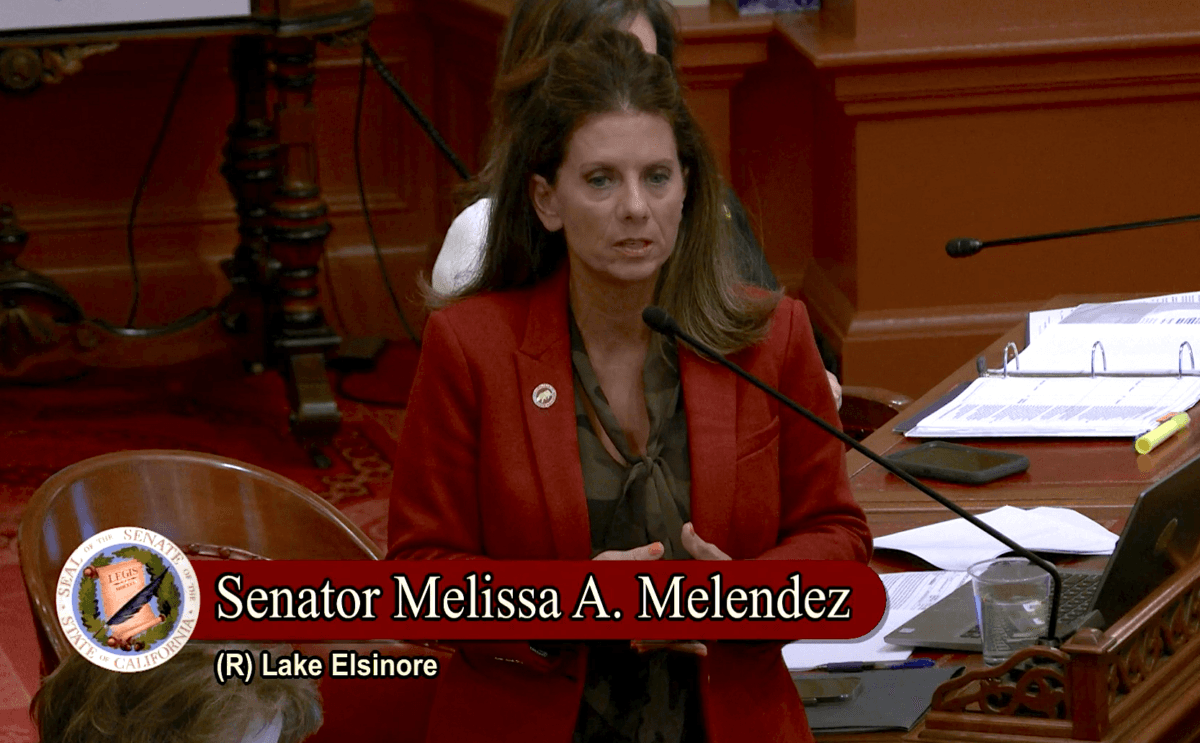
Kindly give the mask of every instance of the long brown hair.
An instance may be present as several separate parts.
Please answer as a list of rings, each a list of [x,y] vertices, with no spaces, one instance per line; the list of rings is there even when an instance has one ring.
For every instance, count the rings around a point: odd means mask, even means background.
[[[224,647],[258,651],[259,646],[188,644],[162,665],[136,673],[124,673],[101,668],[73,651],[42,683],[31,704],[30,713],[38,727],[41,741],[60,743],[213,743],[240,739],[281,715],[283,724],[279,743],[298,743],[316,731],[322,723],[321,699],[315,680],[258,678],[248,685],[235,680],[219,685],[213,674],[215,654]]]
[[[655,301],[674,316],[683,329],[725,354],[759,341],[765,333],[768,317],[779,297],[775,294],[749,293],[740,284],[733,257],[730,224],[724,216],[723,193],[715,160],[683,97],[683,92],[665,58],[646,54],[634,36],[609,29],[573,44],[557,46],[541,64],[505,81],[507,85],[523,87],[527,100],[508,130],[493,190],[494,204],[481,271],[459,296],[530,286],[551,276],[568,254],[563,230],[548,233],[536,215],[528,189],[535,173],[553,185],[572,136],[588,116],[618,111],[635,111],[664,117],[673,130],[680,164],[686,174],[686,194],[675,248],[661,271]]]
[[[458,192],[459,200],[465,204],[490,195],[493,179],[503,158],[504,133],[527,100],[527,87],[510,84],[513,78],[528,77],[528,68],[544,63],[545,58],[556,45],[572,43],[599,30],[617,28],[641,13],[646,17],[655,33],[658,54],[674,68],[674,53],[677,41],[677,13],[668,0],[518,0],[514,5],[502,44],[491,106],[493,115],[488,144],[489,158],[478,175]]]

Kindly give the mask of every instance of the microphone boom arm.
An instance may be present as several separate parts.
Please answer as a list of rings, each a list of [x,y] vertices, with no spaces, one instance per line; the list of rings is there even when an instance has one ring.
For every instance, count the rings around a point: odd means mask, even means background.
[[[1062,586],[1062,578],[1055,566],[1009,538],[944,496],[925,485],[892,463],[880,456],[812,412],[794,402],[773,388],[720,355],[713,352],[700,342],[686,333],[663,310],[656,308],[648,308],[642,316],[646,319],[651,310],[657,310],[652,321],[646,321],[653,329],[669,336],[677,336],[698,351],[737,374],[839,440],[846,444],[906,483],[926,495],[1049,573],[1052,579],[1053,591],[1046,639],[1052,643],[1056,643],[1056,626]]]
[[[966,257],[977,253],[984,248],[1036,242],[1090,235],[1163,226],[1188,222],[1200,221],[1200,213],[1176,217],[1064,231],[1028,236],[987,241],[982,241],[972,238],[954,238],[946,243],[946,252],[952,257]]]

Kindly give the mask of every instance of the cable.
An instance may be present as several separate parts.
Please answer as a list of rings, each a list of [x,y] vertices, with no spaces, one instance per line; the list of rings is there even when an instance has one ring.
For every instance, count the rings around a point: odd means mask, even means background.
[[[89,318],[89,322],[114,335],[130,338],[144,338],[161,337],[174,334],[190,328],[219,312],[227,302],[228,294],[217,307],[206,307],[198,309],[188,315],[163,325],[150,327],[117,326],[99,318]]]
[[[356,372],[344,370],[336,370],[335,392],[338,396],[354,402],[380,407],[394,409],[406,409],[408,400],[403,401],[379,399],[362,397],[346,391],[345,386],[346,378]],[[347,326],[334,287],[327,254],[323,254],[322,258],[328,291],[333,309],[338,325],[342,332],[346,332]]]
[[[460,177],[465,180],[470,180],[471,176],[467,168],[452,150],[429,120],[405,91],[371,45],[365,38],[362,45],[365,63],[368,59],[376,71],[454,168]]]
[[[354,148],[355,168],[360,200],[368,232],[380,271],[395,311],[408,335],[419,349],[422,343],[409,324],[398,302],[383,260],[373,226],[362,175],[361,160],[361,133],[362,111],[365,94],[365,76],[366,66],[369,61],[378,74],[450,163],[461,178],[469,181],[471,174],[429,120],[406,92],[368,41],[364,39],[362,45],[362,56],[354,126]],[[407,402],[381,400],[360,397],[346,391],[344,385],[349,372],[342,372],[337,378],[334,389],[338,395],[350,401],[396,409],[406,409]],[[330,277],[328,282],[334,310],[340,324],[345,327]],[[328,275],[329,265],[327,260],[324,266]]]
[[[335,389],[336,395],[351,401],[374,406],[393,409],[406,409],[407,401],[386,400],[362,397],[346,391],[344,386],[347,377],[356,372],[339,369],[336,373]],[[323,254],[322,258],[328,291],[333,309],[338,325],[342,332],[346,332],[347,327],[334,287],[327,254]]]
[[[399,304],[390,281],[374,231],[367,200],[361,166],[361,128],[363,103],[365,96],[366,70],[366,53],[364,48],[360,71],[353,136],[356,178],[359,196],[373,249],[382,277],[396,313],[408,335],[419,348],[420,341],[411,327]],[[362,397],[349,392],[345,388],[346,379],[355,372],[338,371],[335,380],[335,393],[340,397],[357,403],[392,409],[406,409],[407,401],[390,400]],[[322,259],[331,305],[338,324],[343,333],[347,331],[347,326],[334,285],[328,254],[323,252]]]
[[[126,246],[132,281],[132,300],[125,328],[133,329],[140,302],[141,281],[137,265],[134,244],[134,227],[137,211],[149,179],[150,174],[159,154],[187,79],[205,39],[199,37],[194,44],[180,72],[175,84],[160,128],[138,183],[131,205],[126,228]]]
[[[421,341],[410,325],[398,301],[383,259],[373,226],[363,179],[361,163],[361,129],[363,102],[365,95],[366,73],[369,45],[364,39],[355,115],[353,145],[358,192],[369,236],[382,278],[395,311],[410,339],[420,348]]]

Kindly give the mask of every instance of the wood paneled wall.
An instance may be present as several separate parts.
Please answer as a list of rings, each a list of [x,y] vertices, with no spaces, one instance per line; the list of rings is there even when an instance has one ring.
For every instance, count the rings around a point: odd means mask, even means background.
[[[899,5],[883,0],[827,0],[821,12],[740,17],[726,3],[715,0],[711,7],[679,9],[684,40],[677,62],[692,105],[754,222],[773,269],[791,293],[804,297],[818,326],[841,353],[844,382],[888,387],[917,397],[1017,321],[1055,295],[1194,290],[1196,226],[1185,226],[994,250],[964,261],[946,257],[944,243],[957,235],[989,239],[1197,212],[1200,191],[1190,174],[1200,163],[1200,150],[1192,133],[1200,110],[1200,13],[1164,0],[1140,0],[1112,7],[1076,0],[1055,4],[1026,0],[997,4],[919,0]],[[496,49],[483,41],[500,29],[511,3],[504,0],[425,0],[438,41],[469,38],[474,50],[440,59],[464,95]],[[471,127],[456,122],[479,114],[456,106],[448,122],[465,133]]]
[[[1048,299],[1060,294],[1163,293],[1196,289],[1198,228],[1190,225],[993,249],[967,259],[952,259],[943,252],[947,239],[964,236],[986,240],[1195,213],[1200,205],[1200,188],[1191,174],[1200,163],[1200,141],[1192,134],[1200,112],[1200,10],[1152,0],[1112,6],[1075,2],[951,3],[921,0],[901,6],[880,0],[829,0],[820,14],[779,18],[778,52],[760,74],[775,83],[746,89],[734,116],[771,108],[790,89],[809,118],[791,132],[792,147],[808,156],[813,171],[798,178],[812,194],[771,191],[759,213],[770,230],[812,235],[811,256],[800,288],[819,324],[841,350],[846,382],[886,386],[917,396]],[[743,180],[778,169],[776,152],[789,145],[785,134],[766,141],[735,126],[734,151],[743,155]],[[808,216],[790,208],[798,200],[812,203]]]
[[[842,354],[845,382],[885,386],[917,397],[1027,312],[1056,294],[1195,290],[1197,226],[1185,226],[994,250],[964,261],[946,258],[942,245],[954,236],[993,238],[1199,212],[1200,14],[1168,0],[1133,0],[1115,7],[1078,0],[1055,4],[1032,0],[980,5],[976,0],[915,0],[902,6],[883,0],[827,0],[821,12],[740,18],[724,1],[714,0],[712,7],[680,9],[684,40],[678,60],[692,103],[732,183],[753,217],[771,264],[790,291],[806,299],[816,322]],[[24,97],[2,97],[0,199],[11,200],[33,236],[23,262],[66,285],[91,314],[123,321],[130,289],[123,237],[127,209],[174,80],[192,41],[130,42],[110,54],[87,60],[83,73]],[[155,169],[138,220],[137,247],[144,280],[142,323],[161,322],[217,300],[226,289],[217,264],[235,245],[232,201],[218,170],[232,101],[226,67],[227,39],[207,39]],[[380,0],[371,40],[472,171],[479,165],[489,118],[487,106],[498,40],[512,0]],[[362,134],[367,191],[389,271],[411,317],[420,315],[416,275],[430,267],[454,211],[452,191],[459,180],[371,71]],[[321,179],[335,230],[328,243],[329,274],[345,323],[325,299],[331,321],[350,334],[403,335],[385,296],[359,209],[351,146],[358,73],[358,50],[322,48],[317,93]]]

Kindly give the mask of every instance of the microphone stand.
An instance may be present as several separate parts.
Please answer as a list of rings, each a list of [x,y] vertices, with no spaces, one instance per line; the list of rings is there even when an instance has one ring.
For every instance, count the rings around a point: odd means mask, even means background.
[[[1056,628],[1061,595],[1062,579],[1055,566],[1014,541],[968,512],[959,505],[917,480],[894,464],[873,452],[843,432],[722,356],[682,330],[674,319],[660,308],[651,306],[643,310],[643,320],[653,330],[671,338],[677,337],[705,355],[773,397],[786,406],[916,489],[939,503],[1050,574],[1053,583],[1052,598],[1046,640],[1052,645],[1057,645]]]
[[[1089,235],[1162,226],[1195,221],[1200,221],[1200,214],[1195,214],[1170,218],[1151,220],[1058,232],[988,241],[983,241],[973,238],[954,238],[946,243],[946,251],[949,256],[958,258],[971,256],[985,248],[1035,242]]]

